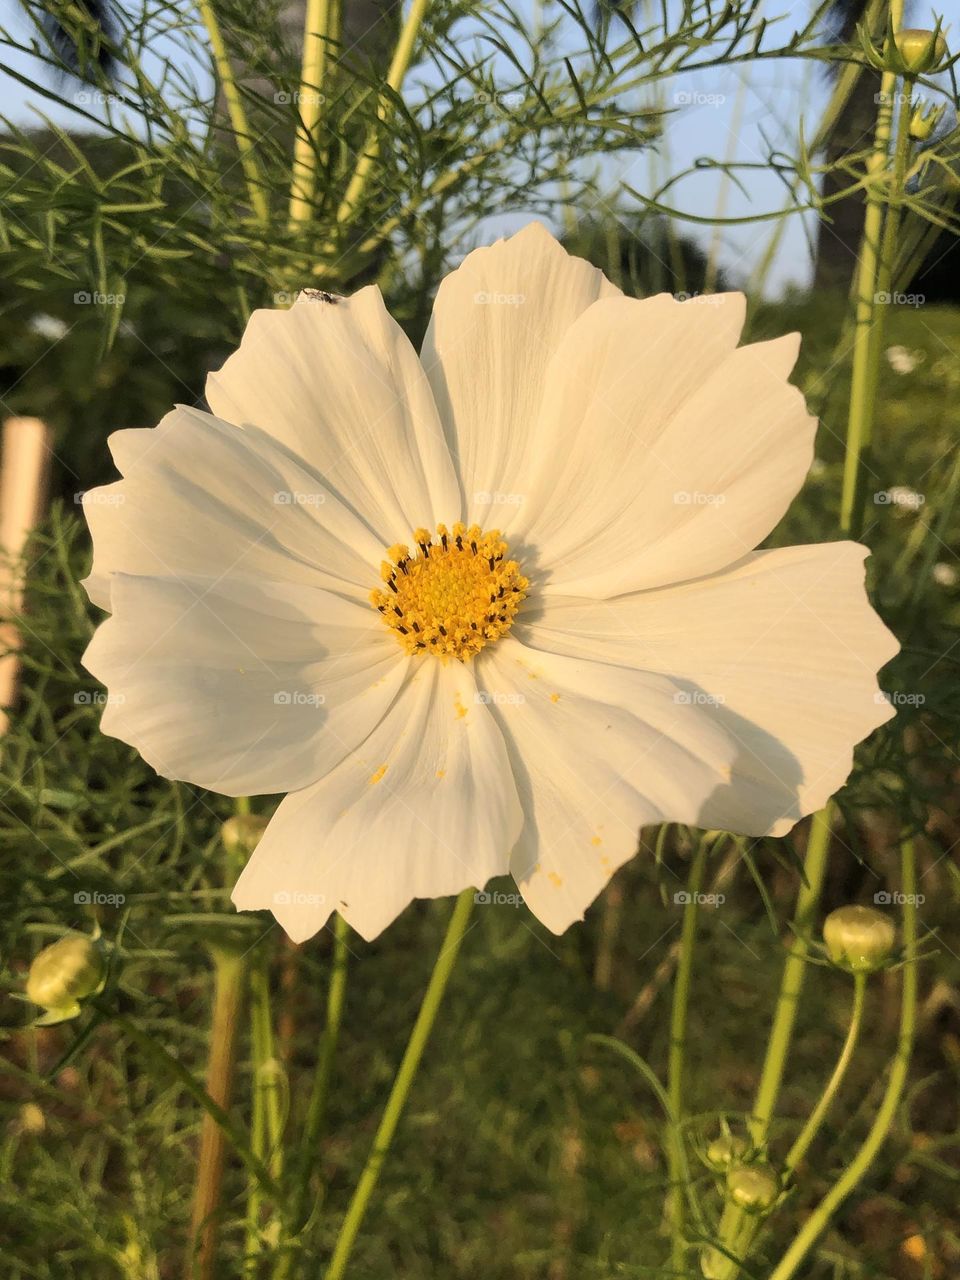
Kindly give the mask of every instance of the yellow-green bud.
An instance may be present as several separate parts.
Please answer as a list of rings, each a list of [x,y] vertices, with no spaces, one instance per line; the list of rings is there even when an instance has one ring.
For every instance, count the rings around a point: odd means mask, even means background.
[[[238,814],[225,821],[220,832],[224,846],[228,853],[240,856],[249,856],[257,846],[268,824],[267,819],[251,814]]]
[[[946,57],[947,45],[943,35],[938,31],[910,28],[896,32],[894,38],[896,47],[907,73],[920,74],[935,70]]]
[[[771,1170],[763,1166],[749,1166],[731,1169],[727,1176],[727,1188],[730,1198],[740,1207],[749,1212],[760,1213],[772,1207],[780,1193],[779,1181]]]
[[[103,953],[99,945],[89,937],[79,934],[72,934],[62,938],[38,953],[30,967],[26,985],[26,994],[29,1000],[51,1013],[63,1018],[74,1016],[80,1009],[80,1001],[102,990],[105,973]]]
[[[748,1144],[743,1138],[730,1134],[723,1134],[710,1143],[706,1152],[706,1160],[715,1170],[725,1170],[740,1162],[748,1151]]]
[[[700,1259],[700,1267],[705,1280],[722,1280],[729,1275],[732,1265],[731,1261],[718,1249],[711,1247],[701,1252]]]
[[[829,955],[836,964],[853,972],[870,972],[882,966],[893,950],[896,942],[896,929],[893,921],[876,909],[864,906],[852,905],[839,908],[829,914],[823,925],[823,935]]]
[[[919,141],[924,141],[930,138],[940,121],[944,113],[944,106],[929,106],[921,103],[914,107],[909,126],[910,137]]]

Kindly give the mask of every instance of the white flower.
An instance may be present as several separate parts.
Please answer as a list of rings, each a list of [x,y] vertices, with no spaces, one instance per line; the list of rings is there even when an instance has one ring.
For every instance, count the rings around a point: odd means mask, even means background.
[[[134,745],[160,773],[232,795],[288,792],[234,890],[240,909],[270,908],[294,940],[311,937],[336,909],[367,939],[376,936],[413,898],[448,895],[511,871],[529,908],[556,933],[580,917],[618,867],[634,854],[641,825],[669,820],[752,834],[783,834],[845,782],[856,743],[893,714],[874,678],[897,644],[866,603],[862,546],[846,542],[755,552],[799,489],[811,460],[815,424],[788,378],[799,347],[796,335],[738,348],[745,300],[730,294],[701,306],[664,296],[632,301],[538,226],[470,255],[441,285],[420,361],[372,286],[346,299],[305,292],[291,309],[254,313],[239,349],[206,384],[211,414],[179,406],[153,430],[125,430],[111,437],[123,502],[87,495],[96,556],[87,590],[109,613],[84,658],[90,671],[123,698],[107,701],[102,729]]]

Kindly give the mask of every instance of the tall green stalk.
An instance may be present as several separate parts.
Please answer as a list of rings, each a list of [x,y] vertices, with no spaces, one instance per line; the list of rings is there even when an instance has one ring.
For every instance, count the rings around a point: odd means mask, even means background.
[[[323,107],[329,47],[339,36],[339,0],[307,0],[304,28],[300,83],[297,101],[299,124],[294,145],[289,215],[291,228],[310,219],[316,190],[317,164],[317,133]]]
[[[265,225],[269,220],[269,208],[264,184],[256,156],[255,145],[223,35],[211,0],[198,0],[200,15],[207,33],[218,77],[222,87],[233,134],[236,140],[250,204],[258,220]]]
[[[342,1019],[346,991],[349,927],[344,919],[337,913],[334,923],[334,939],[324,1032],[317,1060],[312,1091],[299,1148],[294,1187],[290,1199],[290,1209],[286,1216],[290,1231],[296,1235],[304,1231],[308,1218],[311,1178],[316,1159],[316,1152],[323,1126]],[[299,1250],[295,1247],[284,1251],[274,1273],[275,1280],[287,1280],[292,1273]]]
[[[673,1270],[679,1275],[683,1271],[686,1249],[685,1235],[686,1163],[683,1144],[684,1076],[687,1036],[687,1019],[699,910],[699,904],[710,838],[703,835],[691,863],[684,906],[680,949],[671,1012],[667,1091],[670,1113],[668,1149],[669,1196],[668,1209],[671,1231],[671,1260]]]
[[[768,1280],[791,1280],[840,1206],[868,1172],[892,1126],[905,1089],[915,1036],[917,1001],[917,947],[916,874],[914,844],[911,837],[903,842],[901,850],[901,875],[904,900],[903,916],[904,958],[900,1024],[896,1051],[883,1099],[866,1139],[830,1190],[807,1218],[791,1245],[771,1274]]]
[[[395,1133],[432,1029],[468,925],[476,892],[470,887],[458,897],[417,1018],[395,1079],[369,1155],[339,1231],[325,1280],[342,1280],[357,1236]]]
[[[890,163],[890,149],[898,78],[896,72],[888,69],[882,76],[874,144],[866,166],[868,180],[864,226],[857,272],[852,374],[846,441],[846,455],[841,503],[841,526],[843,531],[857,537],[863,521],[864,471],[869,470],[885,306],[890,304],[879,295],[888,291],[892,273],[891,245],[895,249],[897,224],[893,225],[894,240],[884,237],[884,212],[892,197],[883,176]],[[901,119],[898,134],[898,163],[902,148],[908,147],[909,94],[905,86],[901,107]],[[891,0],[889,15],[891,30],[900,29],[903,19],[903,0]],[[894,200],[902,196],[903,168],[895,179]],[[886,277],[886,290],[881,289]]]

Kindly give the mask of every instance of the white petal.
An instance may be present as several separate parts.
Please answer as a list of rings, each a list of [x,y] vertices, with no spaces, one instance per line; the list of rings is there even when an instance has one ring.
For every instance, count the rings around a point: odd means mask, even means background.
[[[272,434],[322,475],[327,483],[375,530],[384,547],[408,539],[413,528],[459,518],[459,494],[455,473],[427,381],[413,347],[387,312],[377,287],[369,286],[350,297],[327,302],[305,292],[290,310],[260,310],[251,315],[239,349],[207,380],[206,395],[214,414],[240,425],[253,424]]]
[[[802,816],[820,808],[845,781],[852,767],[853,747],[894,713],[877,685],[876,672],[896,654],[898,643],[872,610],[863,587],[865,548],[850,541],[756,552],[726,571],[695,582],[606,601],[551,597],[543,600],[539,617],[520,629],[527,643],[553,652],[598,658],[630,668],[667,673],[683,682],[693,706],[704,722],[723,727],[735,737],[739,749],[730,787],[714,796],[702,815],[704,825],[749,834],[784,834]]]
[[[539,436],[554,435],[515,531],[531,545],[549,592],[604,597],[690,579],[726,566],[753,549],[774,527],[801,485],[812,459],[815,420],[808,415],[800,392],[786,381],[799,347],[797,335],[734,350],[744,311],[741,295],[721,295],[707,303],[678,303],[666,295],[645,301],[622,299],[599,302],[571,328],[552,361]]]
[[[507,530],[517,512],[540,441],[533,437],[550,358],[574,320],[599,298],[619,294],[619,290],[589,263],[569,255],[541,224],[535,223],[508,239],[474,251],[441,283],[421,355],[460,474],[467,520]]]
[[[85,586],[95,603],[110,609],[109,579],[114,573],[218,578],[232,574],[333,589],[363,600],[378,582],[383,549],[376,537],[340,501],[319,476],[290,458],[270,437],[256,430],[243,431],[197,410],[180,407],[168,414],[156,428],[121,431],[110,437],[111,448],[124,480],[84,494],[84,509],[94,542],[94,565]]]
[[[469,666],[415,659],[415,673],[381,724],[357,750],[318,784],[284,799],[233,892],[233,899],[239,910],[270,908],[294,942],[314,935],[335,909],[368,941],[382,931],[413,899],[451,895],[469,886],[480,888],[493,876],[505,873],[522,819],[502,737],[488,709],[476,700],[476,686]]]
[[[712,794],[727,785],[735,749],[729,737],[676,698],[683,688],[670,678],[539,652],[507,637],[479,655],[477,677],[503,729],[525,813],[525,825],[510,865],[528,907],[557,934],[579,918],[616,869],[636,853],[640,826],[667,820],[697,823]]]
[[[130,743],[160,774],[231,795],[271,793],[306,786],[331,769],[377,725],[401,685],[408,661],[369,607],[321,590],[236,579],[171,579],[115,575],[112,581],[113,615],[99,627],[82,661],[108,689],[101,727],[104,733]]]

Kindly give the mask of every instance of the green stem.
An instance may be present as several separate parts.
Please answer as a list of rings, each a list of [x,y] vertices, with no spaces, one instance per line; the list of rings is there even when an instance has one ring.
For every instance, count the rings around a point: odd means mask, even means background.
[[[344,1008],[347,974],[349,927],[339,913],[334,920],[334,943],[327,1002],[324,1034],[317,1061],[312,1091],[304,1127],[291,1210],[288,1216],[288,1228],[295,1237],[304,1229],[308,1213],[311,1177],[324,1119]],[[275,1280],[287,1280],[291,1273],[296,1254],[291,1248],[282,1255],[275,1272]]]
[[[883,264],[888,245],[883,234],[884,210],[890,199],[890,190],[881,178],[889,164],[897,74],[886,70],[881,79],[874,145],[866,166],[867,184],[866,207],[857,276],[852,368],[841,507],[841,525],[843,532],[859,537],[863,519],[864,473],[869,467],[879,370],[880,334],[875,328],[882,329],[887,304],[879,299],[881,276],[892,278],[892,263]],[[904,0],[892,0],[889,13],[891,26],[894,31],[902,25]],[[901,117],[899,145],[909,145],[909,135]]]
[[[903,843],[901,853],[902,868],[904,960],[900,1025],[897,1046],[884,1096],[868,1135],[856,1154],[827,1194],[807,1218],[795,1239],[768,1280],[791,1280],[843,1201],[857,1186],[869,1170],[892,1126],[905,1089],[914,1041],[917,1003],[917,936],[915,856],[912,837]]]
[[[765,1146],[770,1125],[780,1091],[805,976],[809,945],[807,941],[819,903],[827,864],[831,832],[830,812],[825,808],[812,816],[804,863],[805,880],[798,893],[792,927],[794,939],[785,964],[763,1067],[750,1121],[751,1141],[761,1151]],[[718,1275],[724,1280],[732,1280],[741,1270],[733,1258],[741,1258],[747,1223],[747,1213],[728,1199],[722,1215],[718,1233],[720,1242],[729,1256],[718,1265]]]
[[[797,1168],[816,1136],[841,1085],[854,1053],[862,1024],[866,986],[866,974],[858,971],[854,976],[854,991],[848,1032],[842,1050],[830,1079],[814,1110],[786,1156],[782,1169],[783,1174],[787,1175]]]
[[[280,1068],[275,1056],[272,1024],[269,979],[269,951],[265,948],[255,958],[250,970],[250,1013],[253,1096],[252,1144],[255,1155],[269,1167],[271,1175],[278,1182],[282,1174],[283,1156],[280,1140],[282,1128],[282,1112],[279,1086]],[[252,1182],[248,1196],[245,1256],[249,1273],[254,1272],[261,1239],[262,1192],[258,1183]]]
[[[809,946],[807,941],[819,903],[827,863],[831,832],[830,810],[824,809],[813,815],[804,863],[806,882],[800,886],[793,923],[794,940],[785,964],[770,1037],[750,1123],[751,1139],[758,1149],[764,1145],[780,1091],[805,975]]]
[[[254,145],[243,103],[217,17],[211,0],[198,0],[199,11],[208,36],[216,68],[223,90],[233,134],[237,145],[250,203],[258,220],[265,226],[269,219],[269,210],[264,187],[256,157]]]
[[[307,0],[304,28],[300,84],[297,102],[299,122],[294,147],[289,214],[291,228],[308,220],[312,210],[316,187],[317,165],[317,134],[323,102],[322,90],[325,82],[329,43],[333,35],[336,0]]]
[[[474,902],[475,891],[471,888],[463,891],[457,900],[421,1006],[392,1088],[369,1155],[339,1231],[325,1280],[342,1280],[357,1236],[416,1074],[465,934]]]
[[[361,202],[374,164],[379,155],[380,146],[379,129],[374,125],[368,131],[356,168],[338,209],[336,221],[339,226],[347,224]],[[412,59],[413,51],[430,0],[413,0],[412,7],[401,32],[385,82],[386,88],[394,93],[399,92]],[[378,108],[378,120],[382,123],[388,115],[390,104],[389,96],[383,95]]]
[[[692,861],[687,883],[687,896],[684,904],[680,950],[672,1004],[667,1078],[667,1094],[670,1110],[668,1156],[669,1191],[668,1212],[671,1228],[671,1250],[672,1268],[677,1274],[682,1274],[686,1250],[684,1236],[686,1187],[683,1139],[683,1094],[688,1010],[699,910],[699,902],[710,839],[705,835],[701,839]]]

